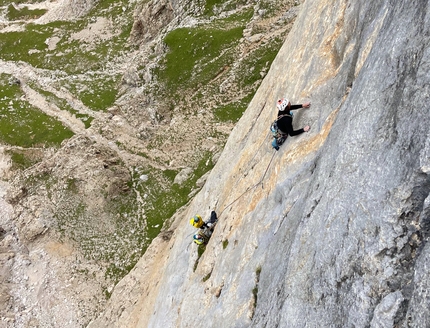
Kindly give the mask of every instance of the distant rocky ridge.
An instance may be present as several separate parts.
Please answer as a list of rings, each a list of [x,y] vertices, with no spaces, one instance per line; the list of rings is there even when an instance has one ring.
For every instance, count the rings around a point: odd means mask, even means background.
[[[89,327],[191,327],[196,326],[217,327],[426,327],[430,325],[428,296],[430,277],[427,269],[429,264],[430,191],[429,72],[429,1],[305,1],[293,29],[244,115],[233,130],[221,156],[202,189],[187,208],[176,215],[170,239],[157,238],[133,270],[115,288],[105,311]],[[295,126],[312,125],[311,132],[288,140],[277,153],[270,149],[268,128],[276,113],[274,106],[277,98],[286,95],[294,103],[312,101],[311,109],[298,111],[294,118]],[[190,239],[193,229],[186,219],[198,212],[206,218],[213,208],[220,214],[219,224],[196,268],[197,251]]]

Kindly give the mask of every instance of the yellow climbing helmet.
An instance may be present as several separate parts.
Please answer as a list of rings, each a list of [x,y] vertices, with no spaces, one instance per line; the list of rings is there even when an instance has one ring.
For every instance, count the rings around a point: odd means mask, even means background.
[[[196,228],[200,228],[204,223],[200,215],[197,215],[193,216],[190,220],[190,224],[192,225]]]

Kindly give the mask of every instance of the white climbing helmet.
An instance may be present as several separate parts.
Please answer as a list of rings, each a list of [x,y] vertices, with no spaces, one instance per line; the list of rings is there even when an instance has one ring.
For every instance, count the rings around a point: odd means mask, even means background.
[[[283,111],[286,109],[289,103],[289,100],[286,98],[282,98],[277,101],[277,106],[278,110]]]

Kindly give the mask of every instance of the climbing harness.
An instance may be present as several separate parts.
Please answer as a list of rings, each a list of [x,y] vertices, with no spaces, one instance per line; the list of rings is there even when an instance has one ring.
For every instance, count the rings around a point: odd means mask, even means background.
[[[271,124],[270,129],[271,132],[274,139],[273,140],[271,144],[273,148],[277,151],[278,151],[280,146],[284,143],[288,136],[288,134],[283,133],[278,127],[278,126],[277,122],[282,118],[288,116],[292,118],[294,116],[291,113],[278,116],[276,120]]]

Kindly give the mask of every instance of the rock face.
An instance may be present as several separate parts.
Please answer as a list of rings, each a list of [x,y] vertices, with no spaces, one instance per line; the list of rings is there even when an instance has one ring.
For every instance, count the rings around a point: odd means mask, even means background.
[[[168,238],[157,238],[132,272],[115,288],[106,311],[89,327],[191,327],[203,324],[208,327],[426,327],[430,325],[428,293],[430,282],[428,271],[429,262],[430,200],[429,71],[430,67],[428,1],[367,2],[329,1],[305,1],[293,29],[244,115],[234,129],[220,158],[201,191],[187,209],[177,215]],[[294,117],[295,127],[311,124],[311,131],[298,137],[290,137],[278,152],[271,151],[267,128],[276,115],[275,104],[277,98],[286,95],[293,103],[312,102],[311,108],[298,111]],[[197,262],[196,244],[190,244],[193,231],[187,219],[196,213],[208,218],[212,208],[218,212],[219,222],[205,252]]]
[[[174,12],[172,6],[169,1],[151,1],[147,2],[139,12],[140,14],[135,19],[133,28],[132,39],[142,41],[147,41],[153,38],[158,35],[161,29],[167,26],[174,17]]]

